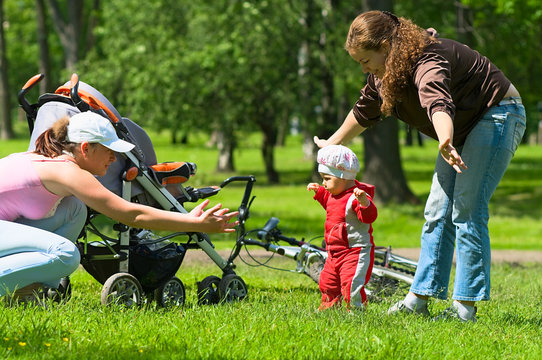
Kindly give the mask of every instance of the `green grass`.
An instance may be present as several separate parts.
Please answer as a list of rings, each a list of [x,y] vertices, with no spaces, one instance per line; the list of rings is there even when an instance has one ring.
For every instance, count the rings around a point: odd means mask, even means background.
[[[187,303],[183,309],[158,309],[152,304],[139,309],[105,308],[100,305],[101,285],[82,269],[72,275],[73,299],[64,305],[49,304],[49,309],[12,307],[0,303],[0,358],[35,359],[342,359],[538,359],[542,351],[542,301],[542,264],[495,264],[492,269],[492,301],[478,304],[478,323],[434,322],[426,319],[402,315],[391,317],[385,315],[387,309],[396,298],[370,304],[366,312],[351,314],[341,310],[317,313],[320,295],[317,286],[307,277],[294,273],[248,266],[237,260],[237,272],[249,286],[249,296],[244,302],[214,306],[197,306],[196,283],[209,275],[222,275],[216,265],[184,263],[178,273],[187,288]],[[249,229],[261,227],[269,216],[281,217],[281,228],[289,235],[312,237],[322,234],[324,213],[304,189],[312,163],[302,157],[299,139],[292,138],[286,147],[277,149],[277,167],[286,184],[275,186],[267,186],[258,149],[258,137],[245,137],[236,153],[237,173],[219,174],[213,172],[216,160],[216,150],[202,146],[205,138],[193,138],[188,146],[170,146],[166,135],[153,135],[159,160],[196,161],[199,173],[189,181],[192,186],[218,184],[227,176],[253,174],[258,178],[254,192],[256,198],[247,225]],[[493,248],[540,249],[542,180],[542,148],[521,146],[492,201],[490,226]],[[398,247],[417,247],[423,218],[423,205],[391,205],[379,207],[379,218],[375,224],[376,244]],[[437,144],[429,143],[423,148],[403,148],[404,167],[412,189],[423,201],[427,195]],[[244,191],[241,186],[225,187],[213,200],[235,209]],[[0,156],[26,149],[27,139],[0,142]],[[231,248],[232,238],[227,236],[213,237],[218,248]],[[435,315],[449,305],[450,301],[432,301],[429,310]],[[293,269],[294,263],[280,257],[273,265]],[[358,142],[354,147],[358,155],[361,148]]]
[[[479,305],[477,324],[435,321],[404,315],[389,317],[384,314],[395,298],[370,304],[365,313],[347,313],[343,309],[318,313],[319,293],[317,286],[304,276],[261,268],[250,268],[241,264],[237,272],[249,285],[249,296],[244,302],[211,306],[197,306],[195,281],[216,272],[216,266],[200,265],[182,266],[178,275],[186,284],[188,296],[184,309],[163,310],[151,305],[140,309],[104,308],[99,303],[100,285],[81,269],[73,275],[74,293],[72,300],[63,305],[50,304],[50,309],[10,307],[0,304],[0,358],[35,359],[245,359],[480,359],[537,359],[540,353],[542,317],[540,295],[542,288],[542,267],[538,265],[513,266],[504,264],[493,267],[493,300]],[[437,301],[431,303],[430,310],[434,315],[448,306],[449,302]]]

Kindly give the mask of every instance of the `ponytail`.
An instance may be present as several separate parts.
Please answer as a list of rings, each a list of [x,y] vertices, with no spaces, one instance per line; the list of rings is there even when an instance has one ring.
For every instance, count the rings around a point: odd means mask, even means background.
[[[76,144],[68,142],[66,139],[67,135],[67,129],[69,122],[69,116],[64,116],[55,122],[52,127],[48,129],[39,136],[36,141],[35,153],[48,157],[53,158],[60,156],[64,150],[71,152],[76,148]]]

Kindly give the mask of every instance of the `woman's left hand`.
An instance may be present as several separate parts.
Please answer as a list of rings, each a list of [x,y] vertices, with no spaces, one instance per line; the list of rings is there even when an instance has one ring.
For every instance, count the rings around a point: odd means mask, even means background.
[[[450,139],[447,140],[440,144],[439,145],[439,150],[441,154],[445,161],[455,169],[457,173],[462,173],[461,169],[467,169],[466,165],[457,151],[450,143]]]
[[[230,222],[231,219],[238,215],[238,211],[230,212],[228,208],[221,208],[221,204],[218,204],[207,210],[203,210],[209,203],[209,199],[207,199],[190,211],[190,215],[195,216],[205,227],[205,232],[236,232],[235,227],[240,223],[237,221]]]

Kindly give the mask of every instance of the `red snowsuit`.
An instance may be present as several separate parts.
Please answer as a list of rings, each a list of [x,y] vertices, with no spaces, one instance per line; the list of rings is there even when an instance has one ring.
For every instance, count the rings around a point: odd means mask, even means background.
[[[320,276],[319,285],[322,296],[320,310],[326,309],[335,305],[340,306],[343,297],[349,309],[351,306],[360,308],[366,304],[365,284],[369,281],[372,271],[374,260],[374,246],[371,223],[377,218],[377,209],[372,200],[375,187],[371,185],[355,181],[357,187],[365,191],[369,196],[370,205],[366,207],[361,206],[353,193],[353,187],[336,196],[331,195],[323,186],[319,187],[313,198],[320,202],[326,211],[325,234],[325,240],[328,256]]]

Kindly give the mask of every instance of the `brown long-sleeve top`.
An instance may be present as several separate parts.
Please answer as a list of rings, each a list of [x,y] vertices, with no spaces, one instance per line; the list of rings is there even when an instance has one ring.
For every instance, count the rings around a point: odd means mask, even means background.
[[[490,107],[497,104],[504,96],[510,85],[510,81],[505,76],[489,59],[459,42],[442,38],[439,42],[428,46],[416,64],[410,83],[405,91],[402,101],[396,104],[393,111],[393,115],[427,135],[437,140],[437,135],[431,122],[432,115],[438,111],[446,112],[453,119],[454,129],[453,145],[462,146],[466,137],[482,116]],[[354,116],[360,125],[366,128],[376,124],[381,118],[379,90],[381,86],[381,81],[371,73],[353,109]]]

